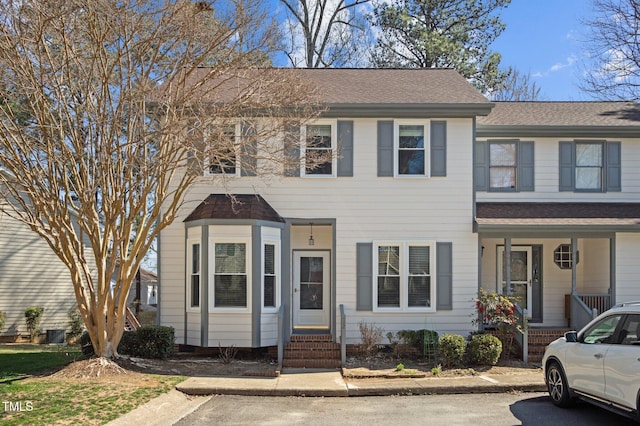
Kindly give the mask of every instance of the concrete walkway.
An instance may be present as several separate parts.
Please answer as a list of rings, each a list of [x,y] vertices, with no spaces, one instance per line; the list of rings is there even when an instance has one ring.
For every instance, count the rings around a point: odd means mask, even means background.
[[[110,423],[111,426],[136,424],[155,425],[171,425],[195,410],[213,395],[218,394],[268,396],[292,396],[325,397],[408,395],[470,393],[498,393],[515,391],[536,392],[546,391],[542,372],[537,370],[514,374],[463,376],[458,377],[388,378],[344,379],[339,370],[285,369],[278,377],[192,377],[177,385],[176,389],[155,399]]]

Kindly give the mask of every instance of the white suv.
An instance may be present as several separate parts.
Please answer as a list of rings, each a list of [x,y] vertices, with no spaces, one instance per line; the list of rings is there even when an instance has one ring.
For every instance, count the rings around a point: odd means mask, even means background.
[[[546,348],[542,363],[549,394],[554,404],[561,407],[570,406],[578,398],[640,421],[640,302],[630,302],[617,305],[594,319],[578,332],[567,332],[565,336],[553,342]]]

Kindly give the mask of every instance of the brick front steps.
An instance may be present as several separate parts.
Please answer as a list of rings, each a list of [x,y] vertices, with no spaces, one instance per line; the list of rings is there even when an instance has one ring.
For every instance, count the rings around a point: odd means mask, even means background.
[[[341,368],[340,344],[333,342],[331,335],[292,335],[290,343],[286,343],[284,347],[283,368],[321,368],[326,369]]]

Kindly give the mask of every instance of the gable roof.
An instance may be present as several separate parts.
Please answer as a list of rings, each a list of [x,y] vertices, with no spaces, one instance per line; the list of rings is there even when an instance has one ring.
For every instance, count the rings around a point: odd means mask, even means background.
[[[337,68],[308,69],[296,68],[271,68],[269,69],[242,69],[219,77],[208,82],[213,88],[210,99],[223,102],[236,97],[256,79],[267,81],[275,81],[294,78],[305,81],[315,88],[317,101],[327,109],[322,116],[377,117],[402,116],[412,117],[441,116],[469,117],[488,114],[493,105],[455,70],[434,68],[422,69],[387,69]],[[203,67],[188,75],[186,86],[196,85],[209,74],[210,68]],[[253,89],[252,96],[268,96],[268,94]],[[269,91],[268,83],[264,90]]]
[[[640,105],[630,102],[496,102],[494,108],[488,116],[477,118],[477,136],[482,137],[502,136],[511,137],[544,136],[593,137],[603,136],[608,137],[635,137],[640,136]]]
[[[211,194],[190,213],[183,222],[189,222],[198,220],[215,219],[231,219],[260,220],[284,223],[285,221],[260,195],[246,194],[236,194],[232,195],[224,194]]]

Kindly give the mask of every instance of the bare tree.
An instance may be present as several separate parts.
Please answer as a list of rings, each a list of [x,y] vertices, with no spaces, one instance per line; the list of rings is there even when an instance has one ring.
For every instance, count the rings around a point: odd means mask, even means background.
[[[253,67],[271,53],[279,37],[256,1],[193,3],[189,1],[123,0],[77,0],[55,1],[5,0],[0,3],[0,66],[2,74],[0,113],[0,165],[6,173],[0,174],[1,206],[5,213],[29,226],[46,241],[69,269],[78,306],[98,356],[115,358],[123,330],[126,299],[140,263],[158,233],[175,219],[186,191],[205,167],[223,167],[233,160],[245,170],[258,168],[257,157],[286,164],[285,147],[267,143],[293,118],[310,117],[312,88],[290,75]],[[230,117],[256,124],[255,116],[268,125],[253,125],[239,137],[230,139],[223,129]]]
[[[580,87],[583,90],[600,99],[611,99],[640,101],[640,0],[594,0],[595,17],[584,24],[590,28],[590,34],[586,42],[589,58]]]
[[[507,77],[501,85],[494,91],[490,94],[490,98],[494,101],[535,101],[540,99],[540,95],[541,89],[537,86],[535,82],[532,82],[530,73],[522,74],[516,69],[510,67]]]
[[[362,65],[365,59],[365,51],[368,47],[367,41],[369,36],[368,27],[364,14],[357,14],[363,5],[367,4],[371,0],[280,0],[291,16],[284,22],[287,26],[287,36],[285,51],[291,65],[295,67],[301,66],[311,68],[355,66]]]

